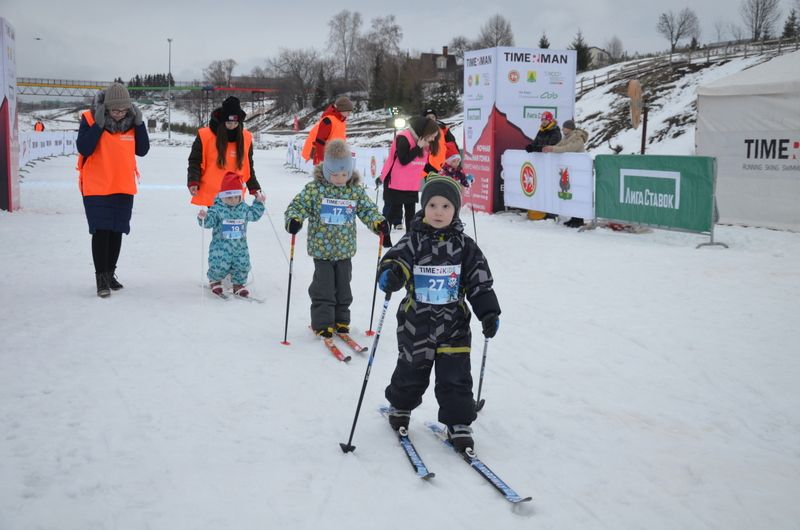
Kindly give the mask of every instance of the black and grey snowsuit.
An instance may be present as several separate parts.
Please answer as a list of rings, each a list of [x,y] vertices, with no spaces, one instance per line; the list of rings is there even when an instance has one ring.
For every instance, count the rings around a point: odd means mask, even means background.
[[[384,270],[396,264],[403,270],[407,292],[397,312],[398,362],[384,395],[395,409],[411,410],[418,406],[429,383],[431,369],[435,367],[436,380],[435,393],[439,406],[438,420],[447,425],[470,424],[476,416],[473,398],[470,360],[471,334],[469,324],[472,315],[464,300],[466,296],[477,317],[481,318],[490,313],[500,314],[498,300],[492,288],[493,280],[487,261],[475,242],[463,232],[463,225],[457,216],[447,228],[435,229],[423,221],[423,212],[418,212],[413,220],[411,229],[384,257],[378,269]],[[424,275],[424,267],[460,266],[460,275],[450,283],[449,302],[436,304],[419,301],[426,296],[420,292],[432,278]],[[415,267],[418,274],[415,282]]]

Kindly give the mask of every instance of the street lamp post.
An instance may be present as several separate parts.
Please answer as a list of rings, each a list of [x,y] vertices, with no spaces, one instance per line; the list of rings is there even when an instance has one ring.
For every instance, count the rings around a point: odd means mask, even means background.
[[[171,79],[171,48],[172,38],[167,38],[169,48],[168,71],[168,76],[167,83],[168,81],[167,104],[167,110],[168,132],[168,141],[171,141]]]

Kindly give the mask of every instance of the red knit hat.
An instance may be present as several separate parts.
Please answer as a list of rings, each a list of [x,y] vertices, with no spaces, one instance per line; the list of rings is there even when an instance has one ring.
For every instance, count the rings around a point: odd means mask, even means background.
[[[222,180],[220,191],[218,195],[220,198],[240,196],[242,195],[243,187],[241,178],[237,173],[231,172],[227,172],[224,176]]]
[[[544,111],[541,116],[541,117],[545,119],[549,122],[553,121],[554,118],[552,113],[548,111]]]

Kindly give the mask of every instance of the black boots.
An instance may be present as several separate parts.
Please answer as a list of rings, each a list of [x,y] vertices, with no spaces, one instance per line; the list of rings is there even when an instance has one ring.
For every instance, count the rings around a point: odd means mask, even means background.
[[[96,273],[97,296],[104,298],[110,296],[112,290],[115,291],[122,289],[123,285],[118,282],[113,272],[104,272],[102,273]]]
[[[97,296],[103,298],[110,297],[112,287],[109,284],[109,278],[108,273],[96,273]]]

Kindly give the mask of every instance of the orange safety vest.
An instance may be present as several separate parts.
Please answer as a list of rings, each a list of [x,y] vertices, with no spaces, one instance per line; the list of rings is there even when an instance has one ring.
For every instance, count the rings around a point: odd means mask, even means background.
[[[241,169],[237,167],[236,142],[228,142],[228,148],[224,168],[217,167],[217,157],[216,136],[210,128],[204,127],[197,130],[202,144],[202,151],[201,174],[199,188],[197,194],[190,199],[192,204],[212,207],[219,192],[224,175],[228,172],[234,172],[240,175],[244,183],[251,178],[249,154],[252,143],[252,135],[248,130],[243,130],[244,148],[244,156]]]
[[[438,139],[439,148],[436,155],[430,154],[427,162],[438,172],[440,170],[446,159],[446,151],[447,147],[446,145],[445,136],[448,131],[448,127],[440,127],[440,133]]]
[[[137,181],[139,174],[137,167],[135,153],[135,137],[134,128],[122,133],[114,133],[104,130],[92,154],[87,157],[79,154],[77,168],[79,172],[79,188],[83,196],[92,196],[118,194],[136,195],[137,191]],[[95,121],[91,111],[87,110],[82,115],[90,127],[94,125]]]
[[[44,130],[45,128],[43,123],[39,121],[40,122],[36,122],[34,126],[34,131],[39,132],[45,131]]]
[[[334,115],[329,114],[322,118],[329,117],[331,121],[331,131],[330,135],[326,141],[337,139],[346,140],[346,123]],[[321,118],[311,130],[305,141],[301,154],[302,158],[305,160],[310,160],[311,156],[312,146],[313,148],[317,137],[317,132],[322,120]]]

